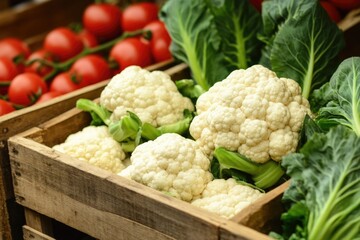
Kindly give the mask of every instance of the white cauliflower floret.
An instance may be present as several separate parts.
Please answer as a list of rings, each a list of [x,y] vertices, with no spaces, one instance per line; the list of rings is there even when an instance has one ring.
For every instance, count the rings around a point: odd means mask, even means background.
[[[133,112],[143,121],[151,124],[156,127],[177,122],[183,118],[183,111],[186,109],[193,111],[194,107],[190,99],[182,96],[168,74],[162,71],[149,71],[138,66],[129,66],[118,74],[114,76],[102,92],[100,98],[100,104],[112,112],[111,121],[119,120],[129,111]]]
[[[153,141],[146,142],[140,145],[135,149],[130,158],[131,165],[118,174],[121,176],[129,178],[155,189],[169,194],[184,201],[190,201],[195,198],[199,197],[208,182],[212,181],[212,175],[209,171],[210,161],[193,140],[185,138],[180,135],[173,133],[167,133],[162,135]]]
[[[226,179],[215,179],[208,184],[202,193],[200,198],[193,201],[190,203],[211,212],[215,213],[226,218],[230,218],[239,213],[242,209],[246,207],[265,194],[255,189],[238,183],[232,178]]]
[[[271,159],[279,162],[283,156],[295,151],[298,143],[299,133],[306,113],[312,116],[307,99],[301,96],[301,89],[298,83],[293,80],[284,78],[278,78],[274,72],[260,65],[255,65],[246,69],[235,70],[224,80],[216,83],[206,92],[199,97],[196,104],[197,113],[190,126],[190,134],[197,141],[201,148],[208,156],[212,157],[215,148],[222,147],[232,151],[236,151],[255,162],[264,163]],[[230,136],[227,140],[224,136]]]
[[[58,151],[69,155],[80,160],[85,161],[91,164],[114,173],[118,173],[125,168],[123,161],[126,156],[119,143],[113,139],[108,130],[107,126],[89,126],[84,128],[80,131],[75,133],[68,136],[64,143],[53,146],[53,150],[54,149]]]

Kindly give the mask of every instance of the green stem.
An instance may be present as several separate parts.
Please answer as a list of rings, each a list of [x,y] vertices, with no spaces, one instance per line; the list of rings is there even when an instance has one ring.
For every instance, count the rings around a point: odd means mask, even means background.
[[[0,87],[6,87],[10,86],[11,82],[12,81],[0,81]]]
[[[307,99],[308,99],[310,94],[314,71],[315,58],[314,53],[315,52],[314,41],[311,41],[309,55],[309,61],[307,71],[303,81],[302,92],[302,96]],[[314,30],[312,27],[311,35],[311,39],[314,39]]]
[[[357,83],[356,79],[359,77],[355,68],[354,63],[353,65],[353,70],[352,68],[354,78],[352,82],[353,83],[352,90],[353,91],[352,96],[352,111],[354,118],[354,127],[353,129],[357,136],[360,136],[360,113],[359,115],[360,104],[359,99],[357,99],[358,94],[357,92],[358,90]]]
[[[271,160],[270,160],[265,163],[261,164],[253,162],[245,157],[236,152],[229,151],[224,148],[220,147],[215,149],[214,154],[215,157],[219,162],[221,169],[235,169],[245,173],[250,174],[256,186],[262,189],[266,189],[276,184],[281,178],[284,174],[284,171],[279,164]]]

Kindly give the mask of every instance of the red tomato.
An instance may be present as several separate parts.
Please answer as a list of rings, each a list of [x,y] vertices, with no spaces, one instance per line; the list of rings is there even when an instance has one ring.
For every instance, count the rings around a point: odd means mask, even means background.
[[[155,62],[159,62],[171,59],[172,55],[169,48],[171,43],[171,38],[163,22],[159,20],[155,20],[145,26],[144,29],[150,30],[152,32],[152,36],[150,42],[151,52]]]
[[[8,102],[4,100],[0,99],[0,116],[2,116],[9,113],[14,111],[15,110],[13,106]]]
[[[49,92],[42,94],[38,100],[37,100],[35,104],[37,104],[50,100],[54,98],[62,95],[62,93],[53,91],[49,91]]]
[[[250,0],[250,3],[260,12],[261,12],[262,4],[263,0]]]
[[[20,73],[24,71],[24,65],[22,62],[27,59],[27,58],[30,54],[30,50],[27,44],[21,40],[16,38],[5,38],[1,40],[0,41],[0,57],[6,57],[12,60],[16,60],[14,62],[16,63],[19,74]]]
[[[17,67],[13,61],[6,57],[0,57],[0,82],[9,82],[18,74],[18,70]],[[7,93],[8,87],[0,87],[0,94],[4,95],[5,94]]]
[[[1,49],[0,53],[0,57],[7,57],[13,60],[15,58],[19,56],[23,56],[25,60],[30,54],[30,50],[27,44],[21,40],[16,38],[5,38],[1,40],[0,41],[0,49]]]
[[[329,0],[329,2],[330,2],[336,7],[343,10],[350,10],[355,9],[360,7],[360,0]]]
[[[52,67],[45,65],[39,62],[34,62],[34,63],[26,67],[25,70],[27,72],[32,72],[37,74],[41,76],[45,76],[51,72],[52,71]],[[36,59],[45,60],[51,62],[55,59],[54,58],[53,54],[44,49],[40,49],[38,50],[37,50],[32,53],[27,60],[28,61],[30,61]]]
[[[153,21],[158,19],[158,15],[159,9],[157,5],[157,4],[150,2],[142,2],[140,3],[135,3],[130,5],[126,8],[124,10],[122,16],[122,29],[125,31],[132,31],[136,30],[141,29],[147,24]]]
[[[16,76],[12,81],[9,88],[8,93],[9,99],[11,102],[25,106],[28,106],[35,102],[39,97],[47,91],[47,85],[40,76],[34,73],[23,73]]]
[[[111,78],[111,71],[109,66],[106,60],[102,57],[98,55],[93,54],[89,55],[83,57],[79,59],[74,63],[69,71],[71,75],[75,77],[78,81],[81,88],[82,87],[102,81]]]
[[[119,67],[115,73],[117,73],[121,71],[127,67],[131,65],[137,65],[143,67],[150,65],[152,62],[152,58],[151,54],[150,45],[143,41],[138,38],[128,38],[122,41],[121,41],[114,45],[110,52],[110,61],[116,61]]]
[[[68,59],[73,57],[78,54],[82,51],[84,46],[79,36],[68,28],[63,27],[59,27],[49,32],[45,37],[44,44],[44,48],[48,51],[54,54],[60,61],[64,61]]]
[[[76,90],[80,88],[79,84],[74,80],[69,72],[64,72],[59,74],[52,80],[52,81],[50,85],[50,91],[60,92],[62,94],[68,93]]]
[[[92,4],[87,7],[84,12],[82,18],[83,24],[85,28],[96,36],[99,40],[104,41],[115,38],[115,37],[120,35],[122,31],[121,26],[121,21],[122,13],[119,7],[115,5],[106,3],[101,3],[97,4]]]
[[[98,41],[95,35],[87,30],[85,29],[84,29],[78,33],[78,35],[81,39],[85,47],[92,48],[98,46]]]
[[[320,1],[320,3],[327,13],[332,20],[336,23],[340,21],[341,19],[341,15],[337,8],[331,3],[329,2],[324,1]]]

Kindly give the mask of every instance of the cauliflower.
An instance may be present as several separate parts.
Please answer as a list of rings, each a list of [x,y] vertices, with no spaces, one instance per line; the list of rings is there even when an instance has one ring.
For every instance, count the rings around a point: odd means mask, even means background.
[[[201,197],[191,202],[191,204],[202,208],[206,210],[217,214],[226,218],[230,218],[232,217],[259,198],[265,194],[249,186],[243,185],[236,182],[233,178],[226,179],[215,179],[208,184],[201,195]]]
[[[185,138],[180,135],[173,133],[165,133],[157,138],[153,141],[149,141],[140,145],[135,149],[130,158],[131,165],[118,174],[121,176],[129,178],[155,189],[169,194],[177,198],[188,202],[199,197],[208,182],[212,181],[212,174],[209,172],[210,162],[206,155],[200,150],[195,141]]]
[[[72,134],[68,136],[64,143],[53,146],[53,150],[54,149],[58,151],[69,155],[80,160],[86,161],[91,164],[114,173],[118,173],[125,168],[123,161],[126,156],[121,147],[119,143],[113,139],[108,130],[107,126],[87,126],[80,131],[76,133]]]
[[[214,149],[218,147],[223,147],[231,151],[235,151],[258,163],[264,163],[271,159],[279,162],[283,156],[295,151],[298,143],[299,134],[305,115],[311,113],[307,99],[301,96],[301,89],[297,82],[291,79],[277,77],[275,73],[260,65],[255,65],[245,70],[235,70],[224,80],[215,84],[205,93],[200,96],[196,103],[197,116],[193,120],[190,126],[190,134],[197,141],[201,148],[209,157],[213,157]]]
[[[129,66],[120,73],[114,76],[102,92],[100,98],[100,105],[112,112],[110,119],[113,121],[120,120],[122,116],[126,115],[127,111],[133,112],[139,117],[141,121],[149,123],[156,127],[177,122],[183,118],[183,113],[185,109],[194,111],[194,106],[189,98],[183,97],[177,89],[176,85],[171,79],[169,75],[162,71],[154,71],[150,72],[137,66]]]

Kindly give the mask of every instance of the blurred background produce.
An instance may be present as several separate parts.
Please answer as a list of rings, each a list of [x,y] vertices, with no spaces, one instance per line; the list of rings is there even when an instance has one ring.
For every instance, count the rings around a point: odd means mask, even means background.
[[[172,60],[172,56],[169,49],[171,39],[163,23],[159,20],[158,15],[160,7],[158,3],[151,1],[147,2],[135,1],[130,1],[125,4],[116,2],[102,1],[84,1],[84,10],[68,24],[58,25],[45,32],[39,33],[36,46],[32,44],[33,35],[31,38],[15,31],[8,34],[4,30],[0,35],[0,99],[11,105],[13,110],[24,108],[99,82],[105,80],[118,73],[128,66],[133,65],[144,67],[164,61]],[[21,9],[26,4],[32,4],[33,0],[20,2],[8,1],[6,6]],[[10,112],[9,107],[1,111],[3,115]],[[5,15],[0,14],[0,18]]]

